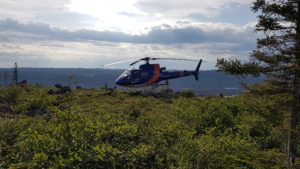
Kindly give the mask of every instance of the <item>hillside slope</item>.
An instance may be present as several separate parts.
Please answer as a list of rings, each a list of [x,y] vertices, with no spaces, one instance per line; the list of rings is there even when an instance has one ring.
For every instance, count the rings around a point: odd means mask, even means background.
[[[277,98],[267,97],[255,97],[249,94],[229,98],[217,97],[196,97],[189,92],[157,98],[150,96],[133,95],[126,93],[92,89],[78,90],[62,95],[47,95],[48,88],[36,86],[3,88],[0,89],[0,168],[151,168],[283,168],[287,168],[285,161],[285,146],[287,138],[287,125],[285,119],[286,110],[278,108]]]

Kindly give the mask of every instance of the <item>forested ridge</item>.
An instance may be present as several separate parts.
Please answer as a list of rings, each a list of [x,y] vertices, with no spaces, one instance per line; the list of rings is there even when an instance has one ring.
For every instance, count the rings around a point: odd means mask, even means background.
[[[157,97],[140,95],[102,89],[84,89],[74,90],[66,94],[47,94],[49,88],[27,85],[29,86],[0,88],[0,168],[117,168],[225,168],[288,168],[287,153],[289,103],[290,99],[288,95],[264,95],[254,90],[235,97],[201,97],[187,91],[177,94],[172,94]],[[299,167],[299,158],[295,163]]]

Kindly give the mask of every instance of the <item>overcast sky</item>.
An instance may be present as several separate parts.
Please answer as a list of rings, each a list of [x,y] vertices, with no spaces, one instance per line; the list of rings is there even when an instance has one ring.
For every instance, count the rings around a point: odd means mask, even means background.
[[[203,65],[203,69],[215,69],[216,59],[222,57],[238,58],[244,60],[248,58],[249,54],[255,47],[257,35],[254,31],[256,16],[250,9],[253,0],[0,0],[0,67],[12,67],[15,61],[22,67],[63,67],[100,68],[105,64],[122,60],[133,59],[144,57],[162,57],[196,59],[202,58],[207,61]],[[167,62],[162,62],[172,68],[187,69],[198,63]],[[114,65],[112,68],[126,68],[128,64]]]

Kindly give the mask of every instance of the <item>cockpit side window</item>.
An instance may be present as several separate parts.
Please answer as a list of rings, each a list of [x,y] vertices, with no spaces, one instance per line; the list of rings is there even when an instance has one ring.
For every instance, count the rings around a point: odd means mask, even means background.
[[[139,70],[131,70],[130,79],[134,79],[139,78]]]
[[[141,78],[147,78],[149,75],[149,73],[144,71],[145,72],[141,72]]]

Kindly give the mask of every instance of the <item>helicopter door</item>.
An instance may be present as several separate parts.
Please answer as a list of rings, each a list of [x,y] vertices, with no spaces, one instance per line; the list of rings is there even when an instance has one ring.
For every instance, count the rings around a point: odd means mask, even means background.
[[[149,72],[145,71],[143,71],[143,73],[142,71],[140,75],[142,76],[140,76],[142,80],[143,79],[147,79],[150,75]]]
[[[140,70],[134,70],[136,69],[132,70],[131,69],[130,77],[130,81],[133,83],[138,83],[140,80]]]

